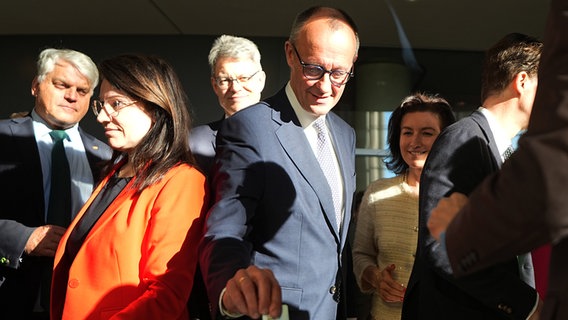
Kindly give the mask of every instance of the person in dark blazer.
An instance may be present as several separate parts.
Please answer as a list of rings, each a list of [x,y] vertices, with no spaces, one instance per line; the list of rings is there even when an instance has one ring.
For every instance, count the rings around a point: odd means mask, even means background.
[[[568,318],[568,231],[568,198],[564,192],[568,178],[567,163],[568,147],[568,98],[568,39],[566,32],[568,25],[568,0],[552,0],[543,39],[544,44],[538,76],[538,90],[535,100],[535,109],[531,116],[527,132],[519,139],[519,148],[503,166],[501,170],[487,178],[470,194],[469,202],[464,194],[457,193],[441,200],[437,207],[433,209],[428,225],[430,232],[446,250],[455,276],[461,277],[484,270],[497,263],[501,263],[517,254],[551,243],[551,253],[548,288],[540,318],[546,320]]]
[[[238,111],[260,101],[266,78],[265,72],[262,70],[261,55],[255,43],[246,38],[228,35],[222,35],[215,40],[210,51],[208,59],[211,70],[211,85],[224,112],[223,117],[216,121],[193,128],[190,135],[190,147],[198,165],[205,175],[209,175],[214,159],[217,133],[223,120]]]
[[[514,257],[491,269],[459,280],[454,279],[445,255],[427,230],[426,223],[431,210],[441,198],[455,191],[468,194],[488,175],[499,170],[509,151],[512,140],[520,131],[526,129],[532,108],[537,87],[537,75],[542,43],[536,39],[522,34],[515,33],[504,36],[486,52],[482,70],[482,106],[467,117],[446,128],[433,145],[422,172],[419,200],[419,228],[417,257],[406,292],[403,305],[403,319],[429,318],[452,319],[526,319],[535,312],[539,299],[534,286],[534,275],[530,253]]]
[[[48,319],[49,305],[46,300],[49,296],[49,283],[43,283],[42,288],[47,295],[40,296],[40,282],[50,275],[55,251],[66,227],[46,223],[51,181],[50,167],[52,142],[49,133],[52,129],[66,130],[68,137],[64,142],[65,152],[69,163],[71,178],[71,194],[62,194],[58,196],[71,198],[71,211],[67,213],[69,220],[77,213],[92,191],[94,183],[98,180],[100,167],[96,164],[111,157],[111,150],[107,145],[82,130],[78,124],[88,110],[91,97],[99,79],[97,67],[89,57],[77,51],[51,48],[42,51],[37,62],[37,74],[32,83],[31,92],[35,99],[35,106],[28,115],[0,121],[0,147],[3,151],[0,155],[0,199],[2,206],[0,213],[0,296],[0,307],[2,314],[24,319]]]
[[[246,38],[229,35],[223,35],[215,39],[209,53],[208,59],[211,70],[211,86],[217,97],[220,105],[224,112],[223,117],[213,122],[198,126],[192,129],[190,135],[190,147],[199,168],[207,178],[211,171],[216,151],[216,141],[217,133],[224,119],[242,109],[260,101],[266,78],[265,73],[262,69],[260,52],[255,43]],[[197,319],[204,320],[209,318],[210,311],[201,274],[198,270],[189,302],[189,306],[192,311],[191,316]]]
[[[353,128],[331,111],[341,97],[346,83],[351,76],[359,45],[356,26],[346,13],[335,8],[313,7],[302,12],[295,18],[290,37],[284,47],[287,62],[290,68],[290,82],[274,96],[262,102],[244,109],[225,119],[219,131],[217,150],[212,181],[215,203],[208,213],[205,236],[201,246],[201,264],[214,315],[257,318],[265,314],[278,318],[287,305],[290,319],[336,319],[341,288],[341,253],[347,239],[351,205],[355,187],[355,136]],[[319,154],[318,141],[327,134],[332,137],[325,141],[331,171],[323,170],[315,155]],[[328,129],[320,132],[320,138],[314,124],[326,125]],[[331,179],[338,178],[339,182],[329,183],[324,172],[328,172]]]

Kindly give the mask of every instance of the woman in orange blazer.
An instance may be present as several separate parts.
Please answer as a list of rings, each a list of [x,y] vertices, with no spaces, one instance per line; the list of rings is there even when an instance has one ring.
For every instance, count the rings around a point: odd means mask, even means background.
[[[107,166],[107,174],[63,236],[56,253],[51,295],[51,319],[189,319],[189,314],[186,305],[192,286],[197,260],[197,244],[201,237],[201,212],[206,196],[205,178],[193,165],[193,159],[189,150],[188,135],[190,122],[185,95],[176,74],[168,63],[157,57],[137,55],[122,55],[102,62],[100,66],[102,80],[99,99],[93,102],[93,109],[98,121],[103,125],[109,144],[115,151],[112,160]]]

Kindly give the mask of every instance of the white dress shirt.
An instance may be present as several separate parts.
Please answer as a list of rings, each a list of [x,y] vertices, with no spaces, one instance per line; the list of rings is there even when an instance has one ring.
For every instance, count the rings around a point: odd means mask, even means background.
[[[71,195],[72,219],[77,214],[89,197],[93,189],[94,180],[81,137],[78,130],[78,123],[65,131],[69,137],[63,141],[69,165],[71,176]],[[51,136],[49,134],[52,130],[40,116],[33,110],[31,114],[33,121],[34,134],[39,152],[42,169],[45,207],[45,216],[47,220],[47,214],[48,204],[51,187],[50,173],[51,167],[51,154],[53,143]]]

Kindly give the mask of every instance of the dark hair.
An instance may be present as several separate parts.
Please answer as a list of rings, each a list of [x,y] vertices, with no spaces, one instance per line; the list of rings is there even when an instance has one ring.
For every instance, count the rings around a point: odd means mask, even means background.
[[[536,38],[526,35],[518,33],[510,33],[501,39],[486,52],[482,68],[481,91],[481,102],[485,101],[488,96],[501,92],[509,85],[516,75],[523,71],[528,73],[532,77],[537,77],[539,63],[543,44]]]
[[[436,115],[440,121],[440,129],[442,130],[456,121],[455,116],[449,103],[443,98],[437,95],[433,95],[422,93],[416,93],[403,99],[400,106],[395,109],[391,115],[388,125],[388,145],[390,154],[385,160],[386,167],[390,170],[397,174],[404,172],[408,168],[408,164],[403,159],[400,149],[400,145],[401,123],[404,115],[414,112],[430,112]]]
[[[338,26],[337,21],[345,22],[354,32],[356,39],[356,52],[357,54],[360,44],[358,32],[358,28],[354,21],[344,10],[337,8],[321,6],[313,6],[299,13],[293,22],[289,38],[289,41],[294,44],[296,41],[301,30],[312,17],[319,16],[327,17],[329,20],[330,27],[335,30]]]
[[[133,99],[142,103],[153,118],[154,122],[149,131],[135,148],[131,151],[129,160],[133,165],[135,173],[134,187],[140,192],[145,188],[159,181],[168,170],[181,163],[195,164],[189,148],[188,134],[191,123],[188,107],[187,97],[179,80],[171,65],[160,57],[137,54],[127,54],[111,58],[100,63],[99,67],[102,79],[107,81],[118,90],[123,92]],[[107,174],[112,168],[112,164],[120,157],[129,157],[126,153],[115,152],[110,163],[105,170]]]

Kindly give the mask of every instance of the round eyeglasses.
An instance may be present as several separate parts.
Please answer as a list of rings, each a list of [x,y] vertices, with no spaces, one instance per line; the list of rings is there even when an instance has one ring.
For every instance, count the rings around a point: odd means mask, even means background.
[[[258,73],[263,70],[259,70],[248,76],[240,76],[235,78],[219,77],[215,77],[215,82],[217,86],[221,89],[226,89],[228,88],[236,82],[237,83],[243,87],[246,87],[249,81],[258,74]]]
[[[305,63],[300,56],[294,44],[291,44],[299,61],[302,67],[303,75],[309,80],[318,80],[322,78],[328,72],[330,76],[330,82],[334,85],[338,87],[343,85],[348,82],[348,80],[354,76],[353,69],[353,65],[350,71],[338,70],[328,70],[321,66],[321,65]]]
[[[92,101],[92,109],[94,113],[97,117],[101,113],[101,109],[105,111],[109,117],[116,117],[121,109],[134,105],[138,101],[130,101],[126,102],[119,99],[110,100],[105,102],[97,99]]]

